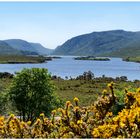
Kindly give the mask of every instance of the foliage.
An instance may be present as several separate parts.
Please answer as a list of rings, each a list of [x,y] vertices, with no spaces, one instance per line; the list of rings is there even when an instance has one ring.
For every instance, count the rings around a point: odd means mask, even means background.
[[[84,72],[83,75],[79,75],[76,79],[76,80],[80,80],[78,79],[83,80],[87,80],[88,81],[93,79],[94,78],[94,74],[90,71],[86,72]]]
[[[13,78],[13,74],[6,72],[0,72],[0,78]]]
[[[75,105],[73,105],[70,101],[66,101],[65,108],[58,108],[57,110],[53,110],[52,113],[51,118],[47,118],[42,112],[39,117],[33,124],[31,121],[25,122],[21,121],[16,117],[12,113],[9,118],[0,117],[0,138],[140,138],[140,88],[138,88],[136,92],[130,92],[127,90],[125,90],[125,108],[118,113],[118,115],[114,115],[111,111],[112,106],[116,101],[116,97],[114,91],[114,83],[108,84],[108,89],[103,91],[102,96],[92,105],[85,107],[79,107],[79,99],[75,97],[74,99]]]
[[[6,114],[7,112],[8,98],[8,96],[6,92],[1,92],[0,95],[0,106],[1,106],[0,110],[0,114]]]
[[[13,80],[12,85],[9,92],[10,98],[13,103],[16,107],[19,112],[18,115],[23,117],[23,120],[33,120],[38,116],[40,112],[44,112],[48,117],[50,113],[52,109],[53,109],[61,104],[61,102],[58,98],[54,93],[54,87],[50,80],[50,75],[47,70],[48,69],[33,68],[31,69],[24,69],[19,73],[17,73]]]
[[[11,83],[11,82],[13,75],[9,73],[6,72],[2,73],[1,71],[0,76],[0,106],[1,106],[0,110],[0,114],[3,115],[7,114],[11,108],[10,102],[8,98],[9,98],[8,93],[8,89]]]

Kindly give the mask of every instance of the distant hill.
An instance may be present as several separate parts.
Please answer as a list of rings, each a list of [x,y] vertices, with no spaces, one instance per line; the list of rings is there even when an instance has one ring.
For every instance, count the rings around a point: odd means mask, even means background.
[[[53,52],[53,49],[50,49],[46,48],[39,43],[30,43],[32,46],[38,53],[43,55],[50,54]]]
[[[20,55],[23,53],[11,47],[10,45],[3,41],[0,41],[0,55],[11,55],[9,54],[15,55],[19,54]]]
[[[113,31],[94,32],[87,34],[81,35],[73,38],[67,41],[63,44],[62,45],[57,47],[54,51],[53,54],[58,55],[85,55],[104,56],[113,56],[120,57],[127,56],[140,55],[140,32],[133,32],[121,30],[111,30]]]
[[[26,41],[19,39],[11,39],[7,40],[4,40],[4,42],[5,42],[11,46],[13,48],[20,51],[24,54],[26,55],[30,55],[35,54],[33,55],[38,55],[38,54],[34,48],[33,46],[32,48],[32,45]]]
[[[18,39],[7,39],[9,40],[4,40],[4,42],[5,42],[13,48],[19,51],[23,54],[28,55],[46,55],[50,54],[50,52],[51,50],[44,47],[40,44],[38,43],[30,43],[24,40]]]

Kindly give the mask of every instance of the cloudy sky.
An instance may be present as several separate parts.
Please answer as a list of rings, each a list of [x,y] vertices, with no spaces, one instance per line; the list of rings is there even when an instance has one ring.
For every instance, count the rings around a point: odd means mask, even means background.
[[[59,45],[63,44],[66,40],[78,35],[92,32],[97,31],[113,30],[118,29],[122,29],[132,31],[140,31],[140,2],[0,2],[0,40],[17,38],[26,40],[30,42],[38,42],[48,48],[55,48]]]

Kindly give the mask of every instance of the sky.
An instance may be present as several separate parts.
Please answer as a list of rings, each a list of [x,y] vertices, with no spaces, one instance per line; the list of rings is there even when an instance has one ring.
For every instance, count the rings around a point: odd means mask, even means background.
[[[0,40],[11,39],[23,39],[30,42],[41,43],[44,47],[53,49],[62,44],[69,39],[76,36],[83,34],[90,33],[96,31],[103,31],[121,29],[129,31],[140,31],[140,2],[63,2],[50,2],[0,2]]]

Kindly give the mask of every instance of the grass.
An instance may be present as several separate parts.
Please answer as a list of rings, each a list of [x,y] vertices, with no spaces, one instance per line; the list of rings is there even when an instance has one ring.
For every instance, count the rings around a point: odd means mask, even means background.
[[[65,100],[65,101],[69,100],[69,101],[73,102],[74,97],[78,97],[80,100],[80,104],[87,105],[93,102],[97,98],[97,94],[96,93],[98,92],[94,93],[95,90],[93,90],[93,86],[90,86],[92,85],[87,83],[81,82],[78,80],[62,80],[60,81],[56,80],[54,81],[53,81],[56,87],[56,92],[60,98]],[[88,98],[88,103],[87,101]]]
[[[130,62],[128,61],[132,62],[136,62],[140,63],[140,56],[136,56],[138,57],[129,57],[122,59],[125,61],[127,61]]]
[[[97,100],[98,96],[100,96],[101,95],[103,90],[106,89],[108,89],[107,86],[108,83],[112,81],[112,80],[105,81],[102,79],[95,79],[90,81],[80,80],[53,80],[53,82],[56,88],[56,91],[55,91],[61,99],[66,101],[68,100],[72,102],[74,97],[78,97],[80,101],[80,105],[85,106],[92,104]],[[115,84],[115,89],[116,95],[121,96],[122,96],[122,99],[125,92],[125,88],[129,88],[128,89],[133,91],[133,90],[135,87],[138,88],[140,83],[140,81],[135,82],[127,81],[129,82],[122,81],[118,81],[114,80]]]
[[[5,55],[7,56],[0,55],[0,63],[4,64],[9,63],[13,64],[14,63],[41,63],[46,61],[46,58],[42,56],[30,56],[16,55]]]

